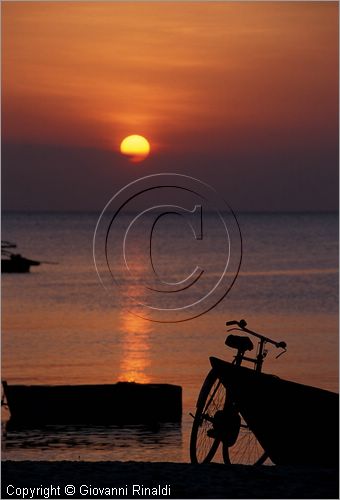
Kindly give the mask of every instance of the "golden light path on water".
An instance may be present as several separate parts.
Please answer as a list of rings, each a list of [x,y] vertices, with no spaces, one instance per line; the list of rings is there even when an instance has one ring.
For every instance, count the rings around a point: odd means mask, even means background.
[[[150,365],[150,349],[149,334],[151,330],[150,323],[141,318],[123,310],[121,314],[121,329],[123,337],[122,351],[120,361],[118,380],[131,382],[146,383],[150,382],[150,377],[146,374],[146,370]]]

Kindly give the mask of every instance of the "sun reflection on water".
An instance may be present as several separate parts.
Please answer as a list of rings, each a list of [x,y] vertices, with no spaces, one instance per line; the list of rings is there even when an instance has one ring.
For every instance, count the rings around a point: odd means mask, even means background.
[[[150,382],[152,378],[147,374],[147,370],[151,363],[150,356],[150,343],[149,341],[151,329],[151,323],[129,312],[123,310],[120,315],[121,323],[121,329],[124,335],[123,339],[122,350],[118,380],[123,381],[146,383]]]

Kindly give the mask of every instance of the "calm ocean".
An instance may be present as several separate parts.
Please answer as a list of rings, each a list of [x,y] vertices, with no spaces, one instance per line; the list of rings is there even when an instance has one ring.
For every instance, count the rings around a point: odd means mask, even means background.
[[[191,422],[189,412],[194,410],[196,397],[209,367],[209,355],[215,355],[231,360],[232,352],[223,345],[226,335],[225,320],[245,318],[251,328],[288,344],[288,352],[276,360],[274,350],[269,352],[263,369],[281,377],[331,390],[338,391],[338,218],[336,214],[238,214],[244,243],[241,271],[236,282],[227,297],[209,312],[193,320],[181,323],[152,323],[130,313],[128,303],[116,288],[106,291],[99,281],[93,261],[92,242],[98,214],[49,213],[3,214],[2,238],[18,243],[18,251],[28,258],[57,262],[36,267],[27,275],[2,275],[2,378],[10,383],[33,384],[54,384],[113,383],[119,380],[173,383],[183,386],[183,425],[165,425],[156,431],[142,427],[78,428],[67,426],[6,432],[4,426],[3,459],[185,461],[189,461],[188,444]],[[156,250],[165,277],[179,279],[190,272],[193,263],[188,252],[188,242],[183,228],[170,218],[166,230],[157,233]],[[220,260],[221,247],[218,242],[210,245],[206,258]],[[132,251],[138,265],[138,244]],[[214,275],[208,271],[207,278],[213,280]]]

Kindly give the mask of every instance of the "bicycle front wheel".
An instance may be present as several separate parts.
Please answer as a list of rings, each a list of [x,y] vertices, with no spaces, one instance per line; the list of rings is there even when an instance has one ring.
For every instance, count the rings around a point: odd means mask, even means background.
[[[221,438],[214,428],[214,422],[223,414],[226,398],[226,392],[225,387],[212,369],[208,374],[202,386],[198,399],[196,407],[196,411],[192,428],[190,442],[190,457],[192,463],[209,463],[213,458],[221,441]]]
[[[267,461],[268,456],[254,434],[238,411],[236,405],[230,397],[230,392],[222,383],[215,372],[211,369],[203,384],[197,402],[195,415],[190,438],[190,457],[192,463],[208,463],[213,459],[220,444],[222,441],[222,452],[224,463],[229,464],[260,465]]]

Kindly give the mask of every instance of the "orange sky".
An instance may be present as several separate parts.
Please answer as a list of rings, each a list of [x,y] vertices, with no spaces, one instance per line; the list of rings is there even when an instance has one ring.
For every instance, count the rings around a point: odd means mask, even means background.
[[[74,147],[92,147],[116,151],[122,138],[130,134],[143,134],[150,140],[154,153],[178,152],[188,154],[202,147],[205,153],[219,151],[231,153],[262,144],[264,148],[295,148],[297,144],[319,141],[326,149],[337,134],[338,70],[338,7],[336,2],[253,2],[211,2],[203,3],[181,2],[151,3],[129,2],[2,2],[2,68],[3,80],[2,115],[2,141],[13,143],[63,145]]]
[[[332,103],[335,90],[334,79],[337,69],[333,66],[336,46],[333,42],[337,32],[337,5],[301,4],[282,3],[278,4],[218,3],[213,4],[143,3],[19,3],[3,3],[3,94],[5,139],[115,146],[119,138],[137,130],[165,146],[170,146],[173,139],[191,142],[192,135],[203,126],[207,142],[215,145],[214,130],[222,126],[227,135],[237,128],[265,127],[272,123],[281,128],[307,126],[316,114],[322,121]],[[329,96],[324,109],[315,109],[315,96],[327,90]],[[301,97],[304,102],[303,116],[300,111]]]

